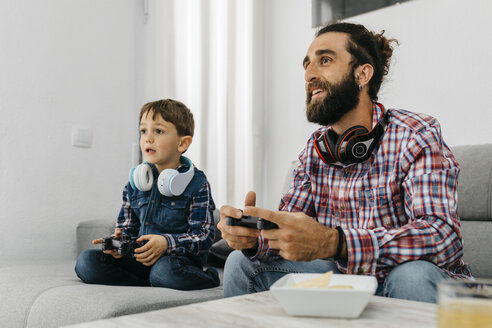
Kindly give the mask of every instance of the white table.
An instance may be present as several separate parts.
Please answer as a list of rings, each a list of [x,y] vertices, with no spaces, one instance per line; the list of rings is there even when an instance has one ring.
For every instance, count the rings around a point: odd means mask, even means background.
[[[368,305],[358,319],[342,319],[289,316],[270,292],[260,293],[187,305],[183,306],[102,320],[70,326],[76,328],[103,327],[101,328],[120,327],[142,328],[147,327],[225,327],[229,328],[254,327],[290,327],[294,328],[305,327],[362,327],[367,328],[396,327],[400,328],[409,327],[437,327],[437,306],[433,304],[409,301],[373,296]]]

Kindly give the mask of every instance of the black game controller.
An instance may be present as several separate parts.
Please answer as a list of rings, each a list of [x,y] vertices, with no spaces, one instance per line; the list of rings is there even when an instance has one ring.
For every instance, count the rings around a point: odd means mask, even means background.
[[[134,249],[143,246],[143,243],[136,241],[137,237],[129,237],[124,235],[120,237],[114,237],[114,236],[103,238],[102,245],[102,251],[109,250],[117,250],[119,255],[123,257],[130,253],[133,253]]]
[[[261,218],[258,218],[257,227],[260,231],[261,230],[278,229],[279,228],[277,224],[274,223]]]
[[[250,216],[244,215],[239,219],[232,218],[230,217],[226,217],[226,224],[232,226],[241,226],[260,230],[277,229],[278,225],[272,222],[254,216]]]

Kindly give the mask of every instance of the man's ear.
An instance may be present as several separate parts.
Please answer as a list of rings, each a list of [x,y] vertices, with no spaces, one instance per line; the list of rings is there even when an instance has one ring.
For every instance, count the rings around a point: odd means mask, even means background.
[[[192,137],[190,136],[182,136],[184,137],[180,137],[180,142],[178,146],[178,151],[182,153],[183,153],[188,149],[192,142]]]
[[[355,72],[355,79],[357,84],[362,88],[368,85],[374,73],[374,69],[372,65],[366,63],[366,64],[361,65],[356,68],[354,74]]]

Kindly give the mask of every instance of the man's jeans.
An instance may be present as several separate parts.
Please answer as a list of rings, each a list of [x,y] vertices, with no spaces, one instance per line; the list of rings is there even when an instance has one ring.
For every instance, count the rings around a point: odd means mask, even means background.
[[[316,260],[308,262],[294,262],[281,259],[268,262],[251,261],[240,251],[234,251],[228,256],[224,270],[224,296],[228,297],[268,290],[273,283],[288,273],[324,273],[331,270],[335,273],[340,273],[335,263],[330,260]],[[450,277],[435,265],[426,261],[411,261],[397,266],[390,272],[385,281],[378,286],[376,295],[425,302],[436,303],[437,283],[442,280]]]
[[[75,268],[75,272],[82,281],[93,284],[164,287],[182,290],[191,290],[217,287],[220,283],[217,270],[211,267],[204,272],[199,264],[194,263],[191,259],[183,256],[163,256],[156,262],[152,266],[148,267],[139,262],[132,256],[128,255],[120,259],[116,259],[109,255],[105,254],[100,250],[91,249],[83,252],[78,259]]]

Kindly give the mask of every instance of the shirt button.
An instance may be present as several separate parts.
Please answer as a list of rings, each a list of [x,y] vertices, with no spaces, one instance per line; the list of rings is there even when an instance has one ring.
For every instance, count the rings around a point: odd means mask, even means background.
[[[340,206],[340,210],[343,211],[344,210],[344,206],[342,206],[344,205]]]
[[[345,168],[344,171],[347,175],[350,171],[350,169],[349,168]]]
[[[153,203],[151,204],[155,204],[155,200],[150,201]]]
[[[175,206],[175,202],[171,202],[171,206]]]
[[[146,222],[145,225],[148,226],[151,224],[148,222]]]
[[[139,200],[138,205],[141,205],[141,202]]]

